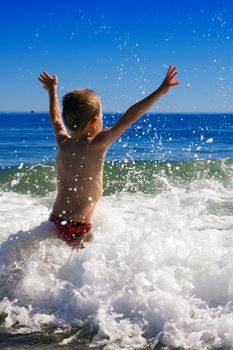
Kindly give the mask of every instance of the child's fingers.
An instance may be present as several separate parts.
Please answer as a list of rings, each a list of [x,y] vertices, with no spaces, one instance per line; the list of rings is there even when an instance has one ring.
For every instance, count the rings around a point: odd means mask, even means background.
[[[44,72],[40,74],[40,76],[47,80],[50,78],[48,77]]]
[[[173,73],[169,78],[171,80],[175,79],[173,78],[179,73],[177,72]]]
[[[38,79],[41,83],[45,83],[45,79],[44,78],[40,76],[39,78],[38,76]]]
[[[166,77],[168,77],[170,73],[171,67],[173,66],[169,65],[169,68],[168,66]]]
[[[42,78],[38,77],[38,79],[41,83],[42,87],[47,90],[47,86]]]
[[[40,74],[40,77],[46,81],[50,80],[51,79],[52,79],[47,72],[44,72]]]
[[[49,80],[44,76],[41,74],[38,79],[40,79],[44,81],[45,81]]]
[[[45,76],[46,77],[50,79],[52,79],[52,78],[45,70],[43,73]]]
[[[169,72],[169,78],[170,78],[172,74],[176,71],[177,68],[174,66],[174,68],[173,66]]]
[[[166,78],[164,79],[169,79],[170,80],[177,68],[175,67],[177,66],[174,66],[170,65],[168,69],[168,71],[166,75]]]

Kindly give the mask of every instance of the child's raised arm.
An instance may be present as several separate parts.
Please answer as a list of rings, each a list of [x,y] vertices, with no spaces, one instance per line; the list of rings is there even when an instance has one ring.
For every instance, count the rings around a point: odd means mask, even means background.
[[[109,145],[122,135],[121,134],[127,129],[146,112],[159,100],[161,96],[167,93],[171,87],[178,85],[180,83],[174,78],[177,74],[176,67],[169,66],[166,76],[159,88],[151,94],[142,100],[130,107],[127,111],[111,128],[107,129],[104,133],[104,141],[107,147]]]
[[[60,111],[57,93],[58,78],[55,74],[52,78],[47,72],[44,72],[40,74],[39,78],[38,78],[41,83],[43,88],[44,88],[48,91],[49,97],[49,104],[50,118],[53,128],[56,139],[56,142],[59,144],[63,139],[68,137],[67,131],[63,123],[63,122]]]

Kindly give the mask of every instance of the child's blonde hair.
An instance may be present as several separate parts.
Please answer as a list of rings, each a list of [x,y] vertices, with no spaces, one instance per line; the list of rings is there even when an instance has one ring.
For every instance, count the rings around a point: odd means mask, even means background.
[[[90,120],[97,116],[98,117],[101,112],[101,103],[100,99],[94,91],[87,89],[82,89],[78,90],[74,90],[64,95],[62,102],[63,108],[63,114],[64,120],[67,126],[71,130],[76,131],[79,129],[84,129]]]

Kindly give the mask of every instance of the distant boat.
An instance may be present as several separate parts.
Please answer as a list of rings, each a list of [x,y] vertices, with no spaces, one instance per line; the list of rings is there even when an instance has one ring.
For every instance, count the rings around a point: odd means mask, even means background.
[[[30,113],[35,113],[35,111],[33,110],[31,110]]]

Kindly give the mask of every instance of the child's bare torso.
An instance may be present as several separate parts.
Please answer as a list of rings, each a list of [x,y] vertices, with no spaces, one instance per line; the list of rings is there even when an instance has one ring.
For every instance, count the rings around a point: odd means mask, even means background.
[[[66,138],[60,145],[57,160],[57,196],[53,208],[52,214],[63,218],[80,222],[84,222],[91,223],[91,218],[95,207],[102,194],[103,188],[103,164],[106,151],[102,147],[98,147],[98,143],[94,141],[78,141],[71,138]]]

